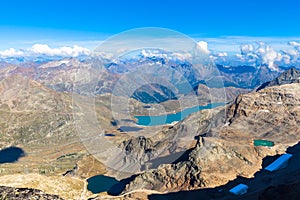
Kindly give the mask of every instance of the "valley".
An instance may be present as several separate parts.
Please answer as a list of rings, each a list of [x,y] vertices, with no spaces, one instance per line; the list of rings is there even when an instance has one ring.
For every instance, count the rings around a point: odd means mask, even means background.
[[[158,84],[145,89],[150,94],[160,95],[159,102],[145,101],[144,93],[137,93],[132,97],[117,95],[112,90],[120,75],[104,70],[99,79],[98,74],[89,63],[81,62],[72,59],[61,62],[52,62],[38,66],[31,66],[22,71],[20,67],[5,67],[0,69],[0,113],[1,149],[13,147],[21,149],[23,153],[13,161],[4,161],[0,165],[0,181],[2,186],[18,188],[31,188],[41,190],[46,193],[56,195],[64,199],[119,199],[152,198],[152,194],[170,192],[189,191],[222,186],[239,177],[250,178],[262,168],[263,158],[283,153],[300,140],[297,134],[300,96],[297,75],[292,68],[290,76],[285,75],[285,81],[277,86],[274,82],[254,91],[263,82],[257,80],[255,85],[237,82],[234,72],[221,71],[222,76],[233,82],[223,88],[208,86],[216,83],[211,82],[206,84],[200,82],[192,91],[175,94],[180,98],[174,99],[175,93],[168,96],[168,92]],[[114,179],[111,186],[97,191],[97,186],[93,186],[95,195],[89,190],[92,178],[103,175]],[[257,147],[253,145],[254,140],[263,140],[275,142],[272,148]],[[150,116],[160,117],[157,123],[151,124],[154,120]],[[245,79],[252,71],[245,70]],[[168,116],[180,116],[168,121]],[[266,80],[272,80],[275,73]],[[228,104],[217,102],[229,102]],[[263,80],[267,77],[261,76]]]

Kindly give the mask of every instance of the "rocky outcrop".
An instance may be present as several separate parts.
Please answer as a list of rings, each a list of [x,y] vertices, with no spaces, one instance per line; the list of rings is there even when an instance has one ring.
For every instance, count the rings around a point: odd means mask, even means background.
[[[253,147],[244,145],[244,146],[237,145],[233,143],[226,144],[229,142],[222,140],[217,140],[213,138],[205,138],[201,137],[196,146],[189,154],[187,160],[172,164],[160,165],[157,169],[153,169],[145,172],[136,177],[133,181],[126,186],[125,192],[140,189],[149,189],[162,192],[169,191],[189,190],[198,188],[211,187],[223,184],[229,180],[235,178],[237,174],[247,176],[254,173],[261,165],[261,158]]]
[[[218,135],[219,137],[226,138],[232,133],[236,133],[238,131],[252,137],[269,139],[277,143],[286,143],[295,141],[298,137],[297,131],[299,131],[299,125],[300,121],[298,116],[300,115],[300,93],[299,89],[300,85],[299,83],[270,87],[264,89],[257,92],[241,95],[236,99],[235,103],[230,106],[227,113],[229,126],[225,127]]]
[[[132,163],[136,163],[138,164],[143,168],[145,167],[144,164],[145,163],[149,161],[154,155],[155,152],[152,140],[143,136],[140,136],[136,138],[132,138],[126,141],[124,141],[121,145],[124,151],[125,151],[124,164]]]
[[[64,200],[57,195],[46,194],[40,190],[27,188],[18,188],[10,187],[0,186],[0,199],[18,200],[31,199],[38,199],[57,200]]]
[[[138,173],[148,169],[157,168],[161,164],[171,163],[179,159],[186,151],[195,146],[196,142],[195,137],[200,133],[207,133],[211,126],[211,120],[213,120],[215,111],[209,110],[204,110],[200,112],[201,117],[194,115],[189,116],[186,120],[174,124],[147,128],[148,135],[131,137],[122,141],[124,142],[117,146],[121,153],[116,154],[109,164],[120,171],[125,171],[133,173]],[[219,123],[216,119],[215,124]],[[112,156],[108,157],[112,159]]]

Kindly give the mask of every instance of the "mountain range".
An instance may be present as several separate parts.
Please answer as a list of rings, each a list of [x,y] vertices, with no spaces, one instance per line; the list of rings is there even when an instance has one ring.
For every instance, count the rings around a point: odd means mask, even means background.
[[[14,162],[0,164],[0,184],[7,187],[8,195],[12,195],[17,191],[25,191],[17,188],[32,188],[42,190],[42,195],[53,194],[53,198],[76,199],[106,199],[134,199],[157,198],[167,191],[180,196],[182,190],[194,191],[223,186],[240,177],[250,179],[261,170],[266,157],[280,155],[299,142],[299,104],[300,100],[299,85],[299,69],[287,65],[284,72],[273,70],[265,63],[258,66],[243,65],[239,66],[213,65],[197,69],[190,62],[143,56],[130,60],[122,60],[118,62],[105,59],[77,58],[67,58],[48,61],[0,62],[0,111],[1,119],[0,126],[0,151],[10,147],[21,148],[25,154]],[[177,112],[184,108],[194,106],[194,102],[188,103],[191,98],[196,98],[198,104],[202,105],[213,102],[228,102],[226,106],[196,112],[181,121],[159,127],[138,127],[133,115],[146,115],[152,112],[163,114]],[[124,152],[122,159],[123,167],[137,166],[141,163],[146,163],[151,155],[159,155],[153,161],[151,167],[144,165],[135,173],[124,173],[105,165],[105,160],[97,159],[99,155],[108,157],[113,156],[113,152],[99,152],[102,142],[96,141],[101,138]],[[93,194],[87,190],[88,178],[101,174],[122,179],[118,194],[109,191],[99,194]],[[271,148],[253,146],[253,141],[262,139],[274,142],[275,146]],[[130,108],[112,110],[112,98],[121,105],[125,101]],[[266,184],[256,193],[268,195],[272,190],[271,185]],[[88,130],[82,138],[77,122],[83,122],[82,128]],[[41,191],[28,189],[25,193],[37,194]],[[169,82],[158,82],[164,78]],[[297,181],[288,185],[298,185]],[[227,198],[229,194],[221,192]],[[95,114],[89,115],[91,109]],[[127,115],[128,110],[133,113]]]

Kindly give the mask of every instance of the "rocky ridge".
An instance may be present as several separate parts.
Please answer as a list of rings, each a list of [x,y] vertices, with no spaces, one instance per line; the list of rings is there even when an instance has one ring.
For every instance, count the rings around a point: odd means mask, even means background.
[[[267,82],[263,84],[259,87],[257,88],[257,92],[258,91],[267,87],[269,87],[279,85],[295,83],[300,83],[300,70],[297,70],[296,68],[292,68],[284,72],[276,78],[274,80]]]

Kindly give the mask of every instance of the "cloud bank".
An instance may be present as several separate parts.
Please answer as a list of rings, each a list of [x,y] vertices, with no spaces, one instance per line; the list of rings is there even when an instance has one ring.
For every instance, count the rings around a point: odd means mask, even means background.
[[[17,50],[13,48],[8,49],[3,51],[0,51],[0,58],[19,57],[33,56],[42,55],[52,56],[71,57],[77,57],[81,55],[88,55],[90,52],[90,50],[86,48],[75,45],[72,47],[64,46],[56,48],[52,48],[50,47],[46,44],[35,44],[31,47],[26,49],[21,50]]]
[[[300,66],[300,39],[296,38],[292,40],[292,38],[287,39],[275,38],[241,38],[238,37],[234,38],[215,38],[217,39],[209,38],[204,40],[200,40],[194,47],[205,53],[207,53],[216,64],[221,64],[227,66],[233,66],[248,65],[258,67],[263,64],[268,65],[270,69],[278,71],[280,66]],[[28,57],[47,56],[53,57],[57,56],[61,58],[64,57],[74,57],[91,55],[93,51],[87,48],[77,45],[70,46],[66,45],[58,47],[51,47],[47,44],[35,44],[28,48],[19,50],[12,48],[0,51],[0,59],[5,60],[12,58]],[[183,51],[179,52],[176,51],[172,52],[145,49],[141,53],[141,57],[157,57],[170,60],[175,60],[180,61],[191,58],[191,54]],[[104,51],[100,56],[109,58]]]
[[[291,41],[287,43],[285,50],[283,49],[277,50],[270,45],[263,42],[258,42],[250,44],[244,44],[240,45],[240,52],[235,54],[229,54],[226,52],[214,52],[214,50],[211,54],[211,58],[218,64],[228,65],[233,66],[244,65],[259,66],[263,64],[268,65],[270,69],[275,71],[279,70],[279,66],[293,66],[300,65],[300,42],[295,41]]]
[[[9,49],[2,51],[0,51],[0,57],[5,57],[3,58],[8,57],[14,57],[23,56],[24,54],[24,52],[22,51],[18,51],[13,48],[9,48]]]

